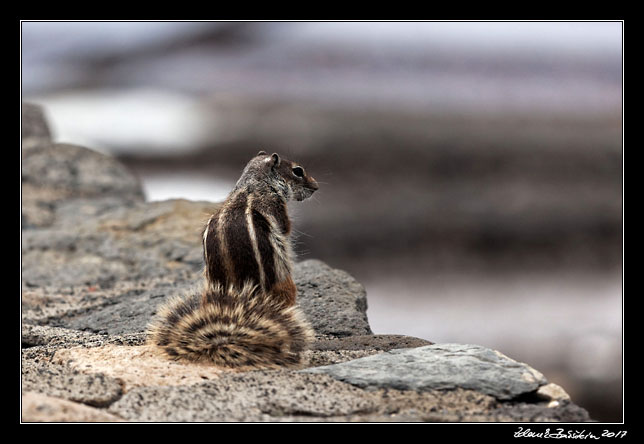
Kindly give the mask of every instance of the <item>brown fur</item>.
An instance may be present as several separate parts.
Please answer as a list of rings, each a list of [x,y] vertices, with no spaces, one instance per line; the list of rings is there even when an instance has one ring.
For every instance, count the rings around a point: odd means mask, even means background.
[[[292,279],[289,276],[287,279],[279,283],[275,284],[272,288],[271,294],[275,297],[276,300],[283,301],[287,306],[291,306],[295,304],[297,291],[296,287]]]
[[[245,370],[264,368],[297,367],[303,364],[302,352],[314,337],[313,331],[301,312],[296,307],[276,304],[272,295],[267,294],[251,284],[247,284],[239,291],[230,287],[227,292],[220,287],[208,288],[201,296],[197,293],[173,299],[161,308],[156,318],[150,325],[148,331],[148,343],[155,345],[170,359],[207,363],[230,369]]]
[[[218,212],[211,217],[204,230],[204,255],[206,266],[205,275],[209,285],[220,285],[226,288],[231,285],[239,289],[248,281],[261,287],[265,292],[283,295],[291,304],[295,303],[294,291],[284,291],[284,281],[290,280],[292,256],[289,236],[291,229],[286,203],[288,199],[301,200],[311,195],[317,188],[317,181],[303,172],[302,177],[294,175],[293,168],[301,168],[296,164],[275,154],[271,156],[261,153],[249,162],[235,188],[226,199]]]

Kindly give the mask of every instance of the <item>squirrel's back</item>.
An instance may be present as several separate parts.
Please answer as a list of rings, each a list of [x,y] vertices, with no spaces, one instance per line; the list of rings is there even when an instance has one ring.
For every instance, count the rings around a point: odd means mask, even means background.
[[[173,299],[161,307],[156,318],[150,325],[148,331],[148,342],[160,348],[167,357],[176,360],[183,359],[194,362],[210,363],[221,367],[245,370],[265,368],[295,367],[302,364],[303,357],[302,353],[315,334],[303,315],[296,306],[290,306],[280,302],[257,286],[249,283],[240,290],[232,287],[226,292],[219,286],[209,286],[203,294],[195,293]]]
[[[296,288],[291,276],[293,254],[289,237],[291,225],[287,209],[287,200],[303,200],[311,196],[318,188],[317,182],[299,165],[276,154],[268,155],[261,151],[246,166],[235,187],[218,210],[210,217],[203,231],[203,245],[206,281],[211,285],[220,285],[227,289],[230,285],[240,288],[249,280],[266,291],[294,306],[296,297]]]

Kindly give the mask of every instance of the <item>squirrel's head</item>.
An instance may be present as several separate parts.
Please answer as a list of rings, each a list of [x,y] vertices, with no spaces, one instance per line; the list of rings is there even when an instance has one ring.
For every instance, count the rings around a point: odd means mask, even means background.
[[[240,186],[254,179],[260,181],[268,186],[282,197],[285,201],[292,200],[301,201],[311,196],[319,187],[315,179],[307,173],[303,167],[296,163],[286,159],[275,153],[269,155],[265,151],[260,151],[246,166],[243,173],[236,186]]]

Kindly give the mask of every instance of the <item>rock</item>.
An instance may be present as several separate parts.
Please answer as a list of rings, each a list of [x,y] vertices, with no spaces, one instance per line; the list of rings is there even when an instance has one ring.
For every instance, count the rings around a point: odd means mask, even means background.
[[[98,347],[76,347],[58,350],[52,358],[52,363],[64,365],[77,371],[81,371],[108,375],[119,380],[126,392],[135,387],[146,386],[188,385],[218,378],[223,371],[215,367],[203,364],[194,364],[171,361],[160,355],[156,349],[148,345],[136,346],[121,346],[109,344]]]
[[[105,341],[105,336],[84,332],[62,328],[46,326],[32,325],[23,323],[22,328],[21,342],[23,350],[38,346],[46,346],[52,348],[63,347],[67,347],[84,344],[89,345],[102,345]]]
[[[72,255],[60,255],[53,251],[46,251],[39,254],[35,252],[25,253],[23,265],[24,269],[22,276],[24,285],[33,287],[53,284],[57,286],[108,286],[127,275],[130,270],[122,262],[105,260],[97,255],[76,256]],[[37,257],[42,261],[42,265],[31,267],[25,265]]]
[[[558,409],[550,409],[541,405],[522,403],[509,404],[500,402],[492,396],[466,389],[422,391],[387,389],[365,390],[336,380],[327,375],[280,370],[237,373],[226,372],[215,380],[188,386],[154,386],[134,388],[108,408],[108,412],[130,421],[208,422],[213,421],[287,421],[398,422],[421,421],[439,422],[452,421],[482,422],[501,421],[589,421],[585,410],[571,404]]]
[[[539,387],[536,393],[536,396],[548,402],[548,407],[551,408],[558,407],[563,403],[568,403],[571,401],[570,397],[566,391],[560,386],[556,384],[552,383],[547,384]]]
[[[431,342],[417,338],[399,335],[363,335],[343,337],[321,336],[311,345],[310,349],[304,353],[308,359],[308,367],[314,367],[340,363],[367,356],[369,356],[393,349],[398,348],[406,348],[417,347],[431,344]]]
[[[298,298],[300,306],[312,324],[317,333],[335,336],[344,336],[372,334],[367,317],[367,301],[365,288],[346,272],[332,268],[318,260],[307,260],[296,264],[293,272],[298,291]]]
[[[145,344],[145,334],[134,334],[116,335],[96,334],[58,327],[31,325],[23,322],[22,329],[21,353],[23,365],[40,364],[50,365],[56,351],[81,346],[85,348],[100,347],[110,344],[119,345],[135,346]]]
[[[21,420],[24,422],[113,422],[122,421],[118,417],[99,409],[69,401],[37,393],[29,392],[22,394],[21,407]]]
[[[473,390],[493,396],[500,400],[509,400],[524,394],[536,391],[540,386],[547,383],[543,375],[525,364],[517,362],[493,350],[474,345],[448,344],[435,344],[418,348],[397,350],[338,364],[303,370],[305,372],[328,374],[337,379],[361,387],[390,388],[420,391],[461,388]]]
[[[568,402],[564,402],[553,407],[537,403],[507,403],[501,404],[491,411],[490,415],[495,421],[512,422],[556,422],[579,423],[592,421],[587,411],[579,406]]]
[[[325,375],[307,375],[284,371],[256,371],[241,374],[227,373],[215,380],[193,386],[163,387],[147,387],[131,390],[109,408],[109,412],[129,420],[144,421],[267,421],[289,416],[324,417],[339,415],[346,415],[376,409],[372,396],[347,384],[340,383]]]
[[[65,144],[40,143],[43,139],[37,138],[38,143],[27,143],[23,140],[21,184],[22,182],[22,228],[46,227],[55,224],[57,208],[61,203],[75,199],[97,198],[97,202],[102,203],[106,197],[113,201],[118,200],[120,206],[142,201],[144,197],[142,188],[137,178],[115,159],[80,146]],[[26,130],[29,135],[32,130],[23,128],[23,137]],[[34,140],[34,137],[28,136],[28,140]],[[40,130],[32,129],[37,134]]]
[[[311,349],[320,351],[355,350],[360,350],[387,351],[394,349],[409,348],[419,347],[432,344],[432,342],[422,339],[409,336],[399,335],[360,335],[336,338],[335,337],[321,338],[312,344]]]
[[[84,147],[70,144],[54,144],[52,145],[35,147],[23,154],[22,163],[22,183],[40,187],[46,187],[65,191],[69,197],[86,197],[90,196],[103,197],[110,195],[126,199],[143,200],[143,194],[141,186],[137,178],[115,159]]]
[[[133,202],[142,201],[144,197],[142,188],[137,178],[115,159],[87,148],[75,145],[53,143],[50,138],[49,130],[39,107],[23,103],[21,174],[22,192],[22,228],[46,227],[53,224],[56,218],[55,214],[58,205],[64,201],[82,198],[96,198],[99,202],[107,197],[118,200],[120,206]]]
[[[178,282],[153,281],[144,288],[133,285],[127,290],[122,284],[116,291],[106,291],[102,301],[91,309],[78,312],[70,311],[57,318],[49,319],[48,324],[79,330],[117,335],[136,333],[144,333],[148,324],[155,314],[157,309],[166,299],[184,292],[198,291],[193,283],[177,277]]]
[[[84,319],[97,317],[111,319],[120,322],[113,328],[124,333],[135,333],[140,331],[138,325],[128,329],[128,315],[134,315],[137,309],[149,313],[154,311],[155,302],[143,303],[141,299],[153,300],[165,295],[166,289],[176,287],[175,279],[183,283],[186,279],[179,276],[170,276],[169,283],[163,279],[134,281],[125,280],[116,282],[100,281],[80,281],[77,285],[69,286],[69,276],[65,275],[65,281],[52,278],[52,285],[45,287],[27,288],[23,289],[22,320],[27,323],[85,330],[96,333],[107,332],[102,325],[84,325]],[[128,300],[134,303],[130,311],[126,310],[120,303]],[[116,306],[116,311],[110,315],[110,307]],[[119,313],[123,315],[124,319],[118,319]]]
[[[122,391],[120,382],[116,379],[97,373],[86,374],[65,366],[39,364],[29,361],[22,361],[22,390],[46,394],[47,395],[97,407],[106,407],[121,397]]]
[[[326,350],[322,351],[318,350],[307,350],[303,353],[307,363],[306,367],[313,367],[329,365],[349,361],[379,353],[378,351],[366,349],[368,350]]]
[[[47,145],[51,140],[51,134],[42,109],[40,106],[28,103],[22,103],[21,134],[23,150],[39,145]]]
[[[536,393],[536,395],[548,401],[570,401],[570,397],[561,386],[553,383],[548,383],[548,384],[540,386]]]
[[[59,287],[85,285],[108,287],[120,281],[131,280],[137,281],[161,277],[183,283],[187,278],[198,283],[203,262],[200,243],[200,221],[215,204],[205,203],[189,203],[183,200],[149,203],[122,204],[109,198],[91,200],[77,199],[56,204],[55,221],[49,226],[23,231],[23,285],[41,287],[46,285]]]

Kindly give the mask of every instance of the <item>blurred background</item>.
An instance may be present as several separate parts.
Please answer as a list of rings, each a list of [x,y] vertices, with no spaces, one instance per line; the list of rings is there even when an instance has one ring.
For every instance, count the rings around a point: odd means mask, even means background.
[[[118,157],[140,177],[148,200],[175,198],[216,201],[224,199],[247,161],[261,149],[299,161],[322,185],[311,200],[292,205],[300,259],[317,258],[353,274],[368,289],[369,319],[374,332],[412,335],[436,342],[475,343],[494,348],[543,372],[551,382],[559,383],[595,420],[622,421],[622,259],[623,255],[622,34],[622,22],[22,22],[22,100],[44,105],[56,141],[84,145]]]

